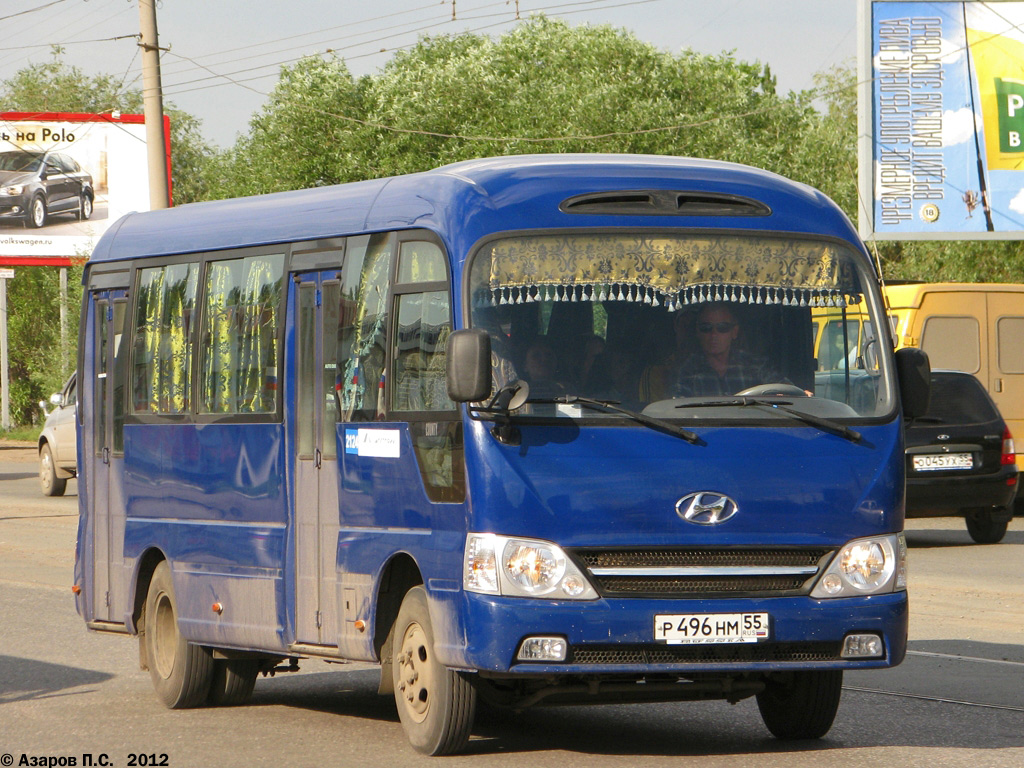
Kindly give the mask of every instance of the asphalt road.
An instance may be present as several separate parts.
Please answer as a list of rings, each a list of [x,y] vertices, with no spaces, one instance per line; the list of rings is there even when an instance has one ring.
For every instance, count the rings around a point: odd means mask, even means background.
[[[1001,545],[974,546],[959,519],[908,522],[911,576],[911,653],[897,670],[847,674],[837,722],[825,740],[785,745],[767,735],[752,699],[733,706],[722,702],[561,708],[512,713],[481,712],[466,756],[434,759],[459,764],[564,768],[568,766],[773,766],[826,768],[832,766],[1022,768],[1024,756],[1024,520],[1017,519]],[[0,447],[0,766],[41,764],[110,765],[225,766],[407,766],[427,762],[407,745],[391,699],[376,695],[377,668],[304,661],[301,673],[258,680],[251,706],[169,712],[154,698],[147,672],[139,671],[134,639],[88,633],[74,610],[70,587],[77,522],[76,486],[72,480],[65,498],[45,499],[40,495],[31,452]]]

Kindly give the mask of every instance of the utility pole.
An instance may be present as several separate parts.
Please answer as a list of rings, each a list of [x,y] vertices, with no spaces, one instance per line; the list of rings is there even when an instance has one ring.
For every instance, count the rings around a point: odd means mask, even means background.
[[[59,305],[60,327],[60,363],[61,381],[64,382],[67,378],[69,373],[67,364],[69,344],[68,333],[68,268],[61,266],[59,274]]]
[[[0,269],[0,389],[0,426],[5,432],[11,428],[10,411],[8,358],[7,313],[7,280],[13,276],[13,270],[5,269]]]
[[[169,208],[169,185],[166,149],[167,145],[162,102],[162,90],[155,4],[156,0],[139,0],[141,38],[139,44],[142,54],[144,114],[146,129],[150,198],[151,209]]]

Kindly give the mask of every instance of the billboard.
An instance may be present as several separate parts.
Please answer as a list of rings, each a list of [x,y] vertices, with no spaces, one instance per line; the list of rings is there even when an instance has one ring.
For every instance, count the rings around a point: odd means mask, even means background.
[[[56,113],[7,113],[0,113],[0,265],[64,265],[85,259],[103,232],[126,212],[149,210],[149,197],[146,134],[143,115]]]
[[[862,0],[860,58],[860,229],[862,237],[884,239],[1018,239],[1024,232],[1024,1],[968,2],[909,0]]]

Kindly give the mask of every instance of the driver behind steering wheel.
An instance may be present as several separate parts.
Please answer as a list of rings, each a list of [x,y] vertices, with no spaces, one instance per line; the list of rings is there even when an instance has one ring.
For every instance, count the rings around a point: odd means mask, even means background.
[[[765,361],[754,357],[734,343],[741,331],[739,322],[732,308],[727,303],[708,303],[700,310],[695,324],[696,336],[699,348],[684,359],[679,368],[679,377],[673,392],[674,396],[685,396],[732,395],[754,386],[771,383],[788,383],[787,379]]]

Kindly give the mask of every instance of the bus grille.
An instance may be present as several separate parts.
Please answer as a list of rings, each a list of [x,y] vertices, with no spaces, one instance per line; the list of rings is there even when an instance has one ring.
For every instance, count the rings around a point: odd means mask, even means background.
[[[787,596],[807,593],[834,550],[823,548],[675,548],[671,549],[577,549],[571,553],[587,570],[592,583],[603,597],[698,598],[728,596]]]
[[[840,659],[841,648],[839,643],[744,643],[716,645],[674,646],[664,645],[584,645],[572,647],[567,662],[573,664],[616,665],[639,664],[715,663],[780,662],[798,663],[835,661]]]

